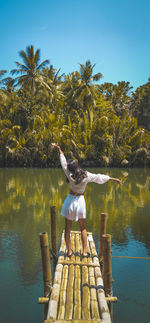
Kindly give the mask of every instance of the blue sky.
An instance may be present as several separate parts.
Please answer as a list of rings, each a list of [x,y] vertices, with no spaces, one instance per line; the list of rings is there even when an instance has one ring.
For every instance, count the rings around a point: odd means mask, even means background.
[[[45,0],[41,1],[37,0],[28,0],[24,1],[18,0],[0,0],[0,38],[1,42],[0,59],[0,70],[5,69],[9,71],[15,67],[15,61],[21,61],[18,52],[26,49],[26,47],[32,44],[35,49],[41,48],[41,62],[45,59],[50,59],[50,63],[56,68],[61,68],[61,73],[67,74],[79,69],[78,63],[84,63],[89,59],[96,65],[94,69],[95,73],[101,72],[103,75],[102,83],[107,82],[117,83],[119,81],[129,81],[135,89],[139,86],[145,84],[150,76],[150,0],[144,0]]]

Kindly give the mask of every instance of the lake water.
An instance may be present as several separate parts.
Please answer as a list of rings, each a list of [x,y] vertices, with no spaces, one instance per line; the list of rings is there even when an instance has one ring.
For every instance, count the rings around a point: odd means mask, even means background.
[[[37,303],[38,297],[43,296],[43,285],[39,236],[40,232],[47,231],[50,239],[50,206],[55,205],[57,208],[57,245],[59,246],[62,231],[64,227],[64,219],[60,214],[60,210],[64,199],[69,191],[69,187],[61,169],[17,169],[0,169],[0,268],[0,321],[4,323],[12,322],[19,323],[39,323],[43,322],[43,306]],[[100,214],[105,211],[108,215],[107,226],[107,232],[112,235],[112,256],[119,256],[150,257],[150,169],[90,169],[91,172],[97,172],[106,173],[113,177],[118,177],[122,179],[125,184],[121,187],[115,183],[111,182],[101,185],[93,184],[88,184],[85,195],[87,210],[87,230],[93,232],[96,245],[98,251],[99,246]],[[113,294],[118,297],[118,303],[113,305],[114,317],[114,323],[134,323],[149,322],[150,306],[150,260],[142,259],[112,258],[112,271],[114,280],[113,287]],[[78,230],[78,224],[74,223],[72,229]]]

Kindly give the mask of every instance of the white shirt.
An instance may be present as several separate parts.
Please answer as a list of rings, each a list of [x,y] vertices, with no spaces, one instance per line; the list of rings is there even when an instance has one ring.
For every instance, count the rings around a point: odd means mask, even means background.
[[[99,184],[103,184],[110,180],[110,176],[102,174],[97,174],[91,173],[87,171],[86,170],[87,177],[86,177],[78,184],[76,184],[74,179],[72,178],[72,174],[69,170],[68,168],[66,159],[63,153],[61,153],[60,156],[60,161],[62,168],[64,171],[69,181],[71,190],[76,193],[83,194],[85,190],[86,186],[89,182],[93,182]]]

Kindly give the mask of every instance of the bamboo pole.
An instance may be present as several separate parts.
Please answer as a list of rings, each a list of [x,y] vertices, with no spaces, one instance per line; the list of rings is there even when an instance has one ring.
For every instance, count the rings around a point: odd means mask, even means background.
[[[61,244],[59,252],[59,260],[62,261],[64,260],[64,257],[66,249],[65,237],[65,233],[63,231],[62,235]]]
[[[60,286],[62,277],[63,269],[63,265],[58,263],[56,267],[54,278],[54,281],[51,295],[48,307],[47,321],[49,319],[55,320],[57,316],[57,312],[59,300],[60,292]],[[63,261],[66,248],[66,246],[64,237],[64,233],[63,231],[62,237],[60,250],[60,254],[59,258],[62,262]]]
[[[79,319],[78,321],[78,319],[76,320],[72,319],[74,320],[70,319],[72,320],[66,320],[68,321],[64,320],[59,320],[53,321],[55,320],[47,319],[49,320],[44,320],[44,323],[92,323],[91,319],[90,321],[86,320]],[[93,323],[104,323],[104,321],[98,320],[94,320]]]
[[[52,279],[51,272],[50,262],[49,251],[48,235],[47,232],[44,232],[40,234],[40,242],[42,258],[43,273],[44,287],[44,295],[45,297],[49,297],[51,290]]]
[[[82,319],[85,320],[90,320],[91,316],[90,318],[90,294],[89,287],[88,272],[88,268],[86,265],[82,267]]]
[[[73,315],[73,309],[74,303],[73,294],[74,294],[73,290],[75,274],[75,269],[74,265],[70,265],[69,268],[68,280],[67,291],[66,303],[65,320],[67,320],[72,319]],[[71,244],[71,248],[74,252],[75,250],[75,234],[72,230],[70,233]],[[75,262],[75,256],[74,254],[70,257],[66,257],[66,259],[71,261]]]
[[[102,240],[102,237],[105,233],[106,235],[106,230],[107,214],[105,213],[101,213],[101,221],[100,232],[100,236],[99,251],[99,257],[100,261],[101,261],[103,257],[103,253],[102,242],[103,244]]]
[[[62,264],[57,264],[54,277],[54,281],[51,295],[48,307],[47,319],[49,319],[56,320],[57,316],[57,312],[59,303],[60,289],[61,282],[62,278],[63,266]]]
[[[104,276],[104,282],[105,296],[108,297],[112,297],[112,274],[111,257],[111,236],[110,234],[106,234],[102,236],[103,244],[103,264],[104,268],[103,272]],[[109,312],[110,310],[111,320],[113,317],[113,306],[112,302],[108,302]]]
[[[52,279],[50,263],[49,250],[48,236],[47,232],[42,232],[44,233],[40,233],[40,244],[41,248],[42,262],[43,275],[44,289],[44,297],[49,297],[51,292],[52,286]],[[44,317],[46,317],[47,313],[48,306],[49,305],[45,304],[44,311]]]
[[[75,237],[76,247],[76,262],[79,262],[80,260],[81,246],[80,236],[79,233],[76,233],[76,239]]]
[[[73,293],[74,277],[74,265],[70,265],[72,266],[69,266],[69,274],[67,290],[67,298],[66,305],[65,320],[71,320],[73,315]]]
[[[82,319],[89,320],[90,320],[91,316],[91,310],[90,312],[91,306],[90,308],[91,302],[90,296],[91,296],[89,285],[90,281],[89,280],[89,266],[91,266],[91,261],[92,261],[91,257],[86,257],[82,259],[81,269],[82,273]],[[87,252],[91,253],[90,252],[89,240],[88,239],[89,235],[87,233]]]
[[[41,304],[47,304],[49,301],[49,297],[39,297],[38,299],[38,303]]]
[[[69,265],[74,265],[77,266],[75,265],[84,266],[86,265],[88,267],[92,267],[90,266],[97,267],[97,263],[92,262],[92,261],[89,257],[87,260],[86,256],[82,261],[77,261],[73,260],[75,261],[69,260],[71,261],[67,260],[61,261],[63,260],[58,260],[58,264],[68,265],[71,266]]]
[[[60,292],[59,307],[58,316],[58,320],[64,320],[65,314],[66,297],[66,293],[68,280],[68,270],[69,268],[66,264],[63,269],[63,275],[61,285]]]
[[[53,206],[50,208],[51,218],[51,240],[52,250],[52,254],[56,255],[57,253],[56,233],[56,208],[57,207]],[[55,271],[56,263],[57,263],[56,258],[57,257],[53,257],[53,272]]]
[[[97,298],[97,294],[96,290],[95,281],[94,269],[93,267],[89,267],[89,275],[90,289],[91,303],[90,301],[91,305],[91,319],[94,320],[99,319],[100,317],[98,306]]]
[[[73,252],[73,255],[69,258],[74,261],[75,261],[75,252],[74,254],[75,250],[75,236],[74,232],[71,232],[71,248]]]
[[[77,265],[75,267],[75,274],[74,291],[74,308],[73,319],[81,319],[81,289],[80,291],[81,279],[80,267],[81,266]],[[78,234],[80,233],[76,233],[75,237],[76,253],[76,263],[80,262],[81,263],[80,259],[81,245],[81,235]]]
[[[111,302],[116,303],[117,301],[118,300],[116,296],[112,296],[110,297],[106,297],[106,301],[109,302]]]
[[[89,237],[91,235],[87,235],[87,251],[89,254],[90,255],[87,259],[87,264],[86,265],[88,266],[92,265],[93,261],[92,260],[92,252],[90,248]]]
[[[107,234],[106,234],[102,236],[103,244],[103,249],[104,267],[104,285],[106,297],[108,296],[112,296],[112,276],[111,259],[111,235]]]
[[[142,257],[128,256],[111,256],[114,258],[121,258],[134,259],[139,259],[146,260],[150,260],[150,257]]]
[[[76,319],[78,319],[76,320],[81,319],[81,293],[80,289],[81,281],[80,266],[79,265],[75,266],[75,275],[74,292],[74,310],[73,317],[74,321]]]
[[[89,281],[90,293],[90,300],[91,318],[93,320],[100,319],[100,315],[99,310],[97,299],[97,294],[95,282],[94,267],[98,265],[94,263],[93,264],[92,257],[94,249],[91,249],[90,246],[90,234],[88,234],[87,237],[87,251],[90,255],[91,256],[87,258],[87,262],[86,265],[88,268]]]
[[[93,237],[91,233],[88,238],[93,259],[93,263],[94,262],[96,266],[94,268],[95,282],[96,280],[97,297],[98,301],[100,310],[100,315],[102,319],[105,323],[111,323],[111,320],[109,311],[107,303],[105,297],[103,281],[101,271],[98,257],[93,239]]]
[[[61,286],[60,291],[59,309],[58,314],[58,319],[60,320],[64,320],[65,313],[66,295],[67,286],[68,278],[68,266],[64,265],[63,270],[63,274]],[[59,258],[62,262],[63,264],[64,258],[64,257],[66,249],[66,245],[64,236],[64,232],[63,231],[61,245],[60,250],[60,254]]]

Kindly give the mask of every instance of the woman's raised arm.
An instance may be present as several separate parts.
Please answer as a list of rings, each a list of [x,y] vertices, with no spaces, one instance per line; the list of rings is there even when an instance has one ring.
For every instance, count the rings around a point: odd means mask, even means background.
[[[64,154],[59,145],[55,144],[56,143],[51,143],[51,145],[57,149],[59,153],[60,157],[60,161],[62,168],[68,178],[68,173],[69,173],[66,159]]]

